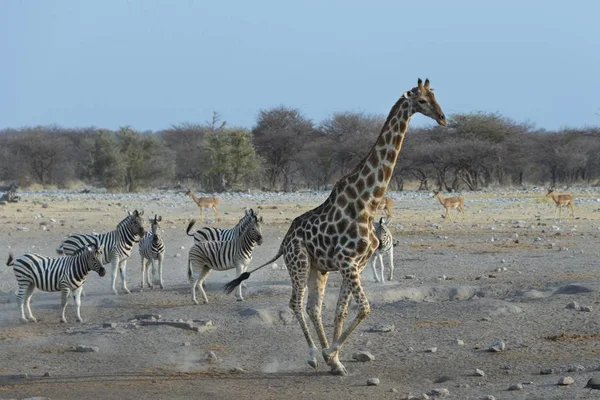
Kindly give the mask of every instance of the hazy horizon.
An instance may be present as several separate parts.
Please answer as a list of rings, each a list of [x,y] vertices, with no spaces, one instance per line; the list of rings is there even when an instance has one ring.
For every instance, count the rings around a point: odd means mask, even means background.
[[[225,1],[207,4],[197,1],[174,2],[143,0],[90,2],[33,0],[30,2],[0,2],[0,53],[3,59],[0,77],[0,129],[42,125],[56,125],[67,128],[96,126],[113,130],[125,125],[141,131],[155,131],[186,123],[202,124],[211,119],[214,110],[230,125],[252,128],[260,110],[281,106],[296,108],[317,123],[339,112],[360,112],[385,116],[402,92],[414,86],[418,77],[429,79],[446,114],[478,112],[496,113],[519,122],[529,122],[541,129],[553,130],[600,125],[600,103],[593,95],[600,87],[597,71],[600,59],[597,49],[600,27],[595,20],[600,10],[600,3],[589,1],[578,2],[576,6],[538,0],[489,3],[472,0],[456,2],[431,1],[426,6],[392,1],[361,2],[356,0],[323,2],[313,0],[292,4],[274,1]],[[422,126],[434,123],[418,115],[412,126]]]

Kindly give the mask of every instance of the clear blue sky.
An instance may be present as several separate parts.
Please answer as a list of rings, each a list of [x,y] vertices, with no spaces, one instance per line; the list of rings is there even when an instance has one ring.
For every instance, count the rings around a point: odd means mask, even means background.
[[[55,124],[67,127],[95,126],[113,129],[126,125],[142,130],[157,130],[184,122],[205,123],[216,110],[229,125],[252,127],[260,110],[283,105],[300,109],[305,116],[318,122],[341,110],[386,114],[402,92],[414,86],[418,77],[429,77],[446,114],[476,111],[497,112],[518,121],[528,121],[546,130],[600,124],[600,1],[511,0],[427,1],[304,0],[291,2],[283,0],[206,1],[164,0],[60,0],[0,0],[0,128]],[[424,117],[418,117],[415,124],[428,124]]]

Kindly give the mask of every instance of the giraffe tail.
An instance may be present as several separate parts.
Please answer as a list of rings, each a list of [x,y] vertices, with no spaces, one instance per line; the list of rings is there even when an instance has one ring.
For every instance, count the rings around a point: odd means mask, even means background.
[[[190,234],[190,230],[191,230],[196,221],[195,219],[191,219],[189,223],[186,230],[186,234],[189,236],[194,236],[194,234]]]
[[[283,246],[281,246],[278,252],[272,259],[248,272],[242,273],[238,278],[231,281],[224,285],[223,289],[225,293],[229,294],[239,285],[245,280],[249,278],[252,273],[266,266],[271,264],[283,255]]]

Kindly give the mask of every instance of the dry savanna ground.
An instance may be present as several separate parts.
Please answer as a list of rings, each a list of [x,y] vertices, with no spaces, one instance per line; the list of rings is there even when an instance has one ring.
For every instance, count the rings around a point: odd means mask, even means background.
[[[466,216],[441,219],[442,207],[429,193],[389,193],[395,201],[392,231],[396,238],[394,280],[375,284],[371,269],[365,269],[362,277],[373,311],[342,348],[341,359],[350,374],[344,377],[331,376],[323,361],[315,371],[307,365],[308,350],[302,332],[287,306],[292,287],[281,261],[252,275],[244,289],[244,303],[222,293],[221,285],[234,277],[234,271],[214,272],[207,280],[208,305],[193,305],[186,275],[187,252],[193,240],[184,233],[188,220],[199,215],[197,206],[180,192],[168,191],[133,195],[63,192],[24,192],[21,202],[0,207],[1,260],[0,275],[0,398],[43,396],[54,399],[124,399],[203,398],[218,399],[345,398],[361,396],[380,399],[422,398],[436,389],[448,389],[446,398],[463,399],[569,399],[600,398],[582,388],[590,377],[599,375],[600,336],[598,251],[600,194],[595,188],[574,189],[576,218],[553,218],[554,205],[541,190],[466,193]],[[110,231],[132,209],[145,209],[145,216],[163,215],[162,229],[167,248],[164,289],[140,290],[141,270],[137,245],[126,267],[131,295],[109,293],[110,273],[102,278],[92,272],[86,284],[82,308],[83,323],[75,323],[72,304],[67,310],[68,324],[60,324],[60,294],[35,291],[31,307],[38,323],[21,323],[13,292],[17,285],[11,268],[3,266],[9,252],[17,256],[29,251],[52,255],[64,237],[72,233]],[[260,211],[265,221],[263,227],[264,243],[254,251],[254,266],[274,256],[292,218],[324,201],[327,192],[290,194],[241,194],[221,196],[221,218],[215,222],[211,210],[206,213],[212,225],[231,228],[248,206]],[[329,278],[324,308],[325,328],[330,336],[340,279],[335,273]],[[357,351],[369,351],[375,359],[363,363],[352,358]],[[75,352],[77,345],[95,346],[97,351]],[[556,385],[566,375],[574,378],[572,385]],[[366,386],[368,378],[379,378],[379,386]],[[574,301],[587,312],[566,307]],[[508,390],[519,383],[522,390]]]

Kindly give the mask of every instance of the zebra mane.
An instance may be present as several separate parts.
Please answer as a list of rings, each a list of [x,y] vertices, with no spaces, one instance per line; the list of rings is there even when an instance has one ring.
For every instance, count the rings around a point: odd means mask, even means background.
[[[81,255],[89,251],[88,249],[89,247],[93,247],[95,250],[96,252],[97,248],[95,245],[88,245],[90,246],[85,246],[78,249],[74,252],[73,253],[71,256],[73,256],[73,257]]]

